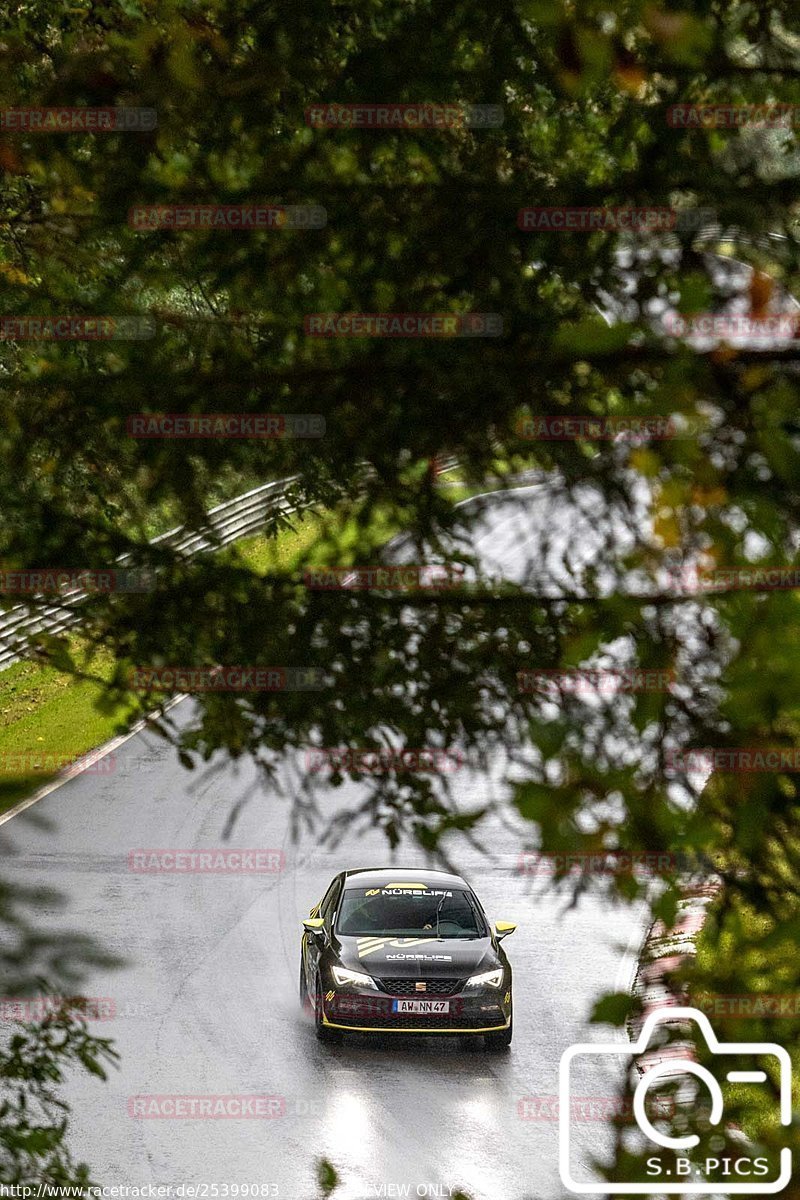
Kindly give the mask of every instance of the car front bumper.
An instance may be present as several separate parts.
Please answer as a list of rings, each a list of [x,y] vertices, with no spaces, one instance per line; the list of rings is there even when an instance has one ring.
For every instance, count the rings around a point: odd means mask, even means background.
[[[446,996],[393,996],[386,993],[330,985],[323,995],[323,1024],[328,1027],[361,1032],[396,1033],[472,1034],[501,1032],[507,1029],[511,1022],[512,1000],[510,987],[474,989]],[[424,1000],[443,1001],[449,1006],[446,1013],[413,1013],[397,1011],[395,1001]]]

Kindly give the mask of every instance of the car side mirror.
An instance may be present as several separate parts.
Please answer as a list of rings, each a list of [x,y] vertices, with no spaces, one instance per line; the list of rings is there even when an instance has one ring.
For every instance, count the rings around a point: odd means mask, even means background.
[[[320,917],[310,918],[303,919],[303,926],[304,930],[313,941],[318,942],[322,940],[324,931],[324,919]]]
[[[497,941],[500,941],[514,932],[516,928],[516,924],[505,922],[497,922],[495,925],[495,936]]]

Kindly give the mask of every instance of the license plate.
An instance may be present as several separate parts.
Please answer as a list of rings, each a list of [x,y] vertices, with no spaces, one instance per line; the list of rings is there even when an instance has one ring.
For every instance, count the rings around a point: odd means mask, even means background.
[[[399,1013],[428,1014],[444,1014],[449,1013],[449,1002],[440,1000],[395,999],[393,1003],[393,1011]]]

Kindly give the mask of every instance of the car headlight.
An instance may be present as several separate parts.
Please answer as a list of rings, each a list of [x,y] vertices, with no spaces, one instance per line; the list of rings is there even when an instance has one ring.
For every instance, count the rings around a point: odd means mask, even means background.
[[[338,966],[332,966],[332,973],[336,984],[340,986],[349,984],[361,987],[373,988],[377,991],[377,986],[373,978],[366,974],[351,970]]]
[[[502,982],[504,971],[502,967],[470,977],[467,982],[467,987],[473,987],[488,986],[494,988],[498,988]]]

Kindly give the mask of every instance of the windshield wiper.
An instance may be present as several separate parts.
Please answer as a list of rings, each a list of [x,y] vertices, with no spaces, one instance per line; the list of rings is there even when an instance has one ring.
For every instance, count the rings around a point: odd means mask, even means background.
[[[437,907],[436,912],[436,939],[440,940],[439,926],[440,912],[446,898],[446,895],[443,895]]]

